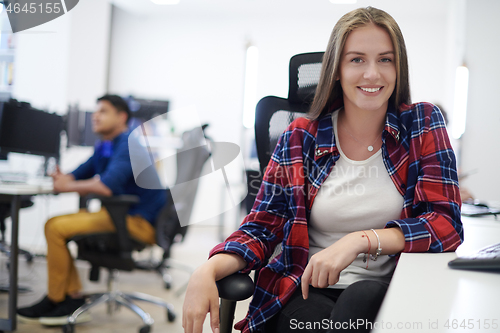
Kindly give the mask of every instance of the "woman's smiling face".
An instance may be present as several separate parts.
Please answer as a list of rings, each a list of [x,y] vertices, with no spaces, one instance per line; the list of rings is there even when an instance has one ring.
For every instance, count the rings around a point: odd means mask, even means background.
[[[390,36],[384,29],[372,23],[355,29],[348,36],[342,53],[340,67],[340,81],[343,91],[344,105],[346,109],[358,109],[370,111],[381,111],[386,112],[389,100],[394,90],[396,82],[396,75],[395,52]]]

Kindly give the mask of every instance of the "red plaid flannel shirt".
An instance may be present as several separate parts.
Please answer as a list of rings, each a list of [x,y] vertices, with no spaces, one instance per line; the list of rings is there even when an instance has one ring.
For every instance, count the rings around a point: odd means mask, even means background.
[[[339,156],[335,143],[331,112],[313,121],[302,118],[295,120],[282,135],[269,163],[251,213],[246,217],[238,230],[211,251],[210,256],[220,253],[231,253],[239,255],[248,263],[243,273],[255,269],[260,269],[253,298],[247,316],[234,327],[245,332],[257,332],[261,330],[265,321],[277,313],[300,285],[300,280],[308,260],[308,217],[315,197]],[[382,155],[387,171],[404,200],[400,219],[387,222],[386,227],[400,227],[404,234],[406,243],[404,252],[439,252],[455,250],[463,240],[463,232],[460,217],[460,199],[455,156],[450,144],[442,115],[438,108],[427,102],[410,105],[402,105],[399,110],[388,107],[383,135]],[[282,244],[282,253],[269,261],[278,242]]]

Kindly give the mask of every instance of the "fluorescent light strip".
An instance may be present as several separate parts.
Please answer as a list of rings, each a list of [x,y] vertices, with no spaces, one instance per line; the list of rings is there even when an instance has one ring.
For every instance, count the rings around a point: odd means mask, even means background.
[[[357,0],[330,0],[331,3],[336,4],[353,4],[357,3]]]
[[[180,2],[180,0],[151,0],[154,4],[161,5],[172,5],[179,4]]]
[[[248,46],[246,54],[246,61],[245,76],[243,108],[243,125],[247,128],[253,128],[255,121],[255,109],[257,101],[257,85],[258,63],[258,48],[255,46]]]
[[[468,94],[468,89],[469,71],[467,67],[463,66],[459,66],[456,70],[455,85],[454,106],[453,115],[452,134],[453,138],[458,139],[462,136],[465,131],[466,121],[467,106]]]

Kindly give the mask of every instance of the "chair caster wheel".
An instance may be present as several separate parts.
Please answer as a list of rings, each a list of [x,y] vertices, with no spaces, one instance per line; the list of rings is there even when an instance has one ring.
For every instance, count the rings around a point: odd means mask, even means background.
[[[62,329],[63,333],[74,333],[74,325],[72,324],[67,324],[62,327]]]
[[[172,286],[172,278],[171,276],[167,274],[163,274],[163,278],[164,286],[165,289],[170,290]]]
[[[174,314],[172,311],[168,311],[167,309],[167,316],[168,322],[174,322],[176,318],[175,312]]]
[[[147,325],[146,325],[142,327],[141,327],[139,331],[139,333],[149,333],[151,329],[151,326]]]

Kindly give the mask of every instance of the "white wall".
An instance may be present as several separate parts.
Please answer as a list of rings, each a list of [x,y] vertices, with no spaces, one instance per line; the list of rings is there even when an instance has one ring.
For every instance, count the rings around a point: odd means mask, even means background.
[[[469,69],[469,95],[466,131],[462,138],[462,171],[467,172],[477,169],[477,173],[464,180],[463,184],[479,199],[493,200],[500,203],[500,155],[499,151],[500,141],[500,109],[497,102],[498,94],[500,90],[500,66],[498,62],[500,58],[500,39],[497,34],[500,29],[498,17],[500,10],[500,2],[493,0],[475,0],[467,2],[466,43],[465,62]]]
[[[89,110],[94,110],[96,99],[104,94],[107,89],[109,46],[110,42],[111,14],[112,7],[107,1],[97,0],[87,0],[85,1],[79,1],[78,6],[68,13],[74,15],[71,19],[71,40],[69,44],[69,59],[67,81],[68,88],[67,99],[69,103],[73,103],[78,102],[81,108]]]
[[[111,17],[111,6],[107,1],[95,0],[82,1],[72,10],[59,18],[37,27],[15,34],[16,46],[13,97],[19,100],[30,102],[35,107],[56,112],[62,114],[66,112],[69,103],[77,102],[84,108],[93,109],[96,99],[106,91],[109,43],[109,32]]]
[[[38,28],[17,33],[15,37],[16,41],[13,97],[23,101],[31,102],[36,107],[61,112],[66,109],[67,105],[66,97],[67,93],[67,79],[69,59],[70,21],[70,15],[65,15]]]
[[[310,3],[302,8],[295,1],[289,6],[298,10],[281,10],[261,1],[243,4],[249,10],[229,13],[223,11],[204,15],[199,12],[186,13],[178,8],[162,9],[161,14],[149,15],[134,10],[126,11],[115,7],[113,14],[109,88],[115,93],[170,100],[172,110],[182,110],[194,107],[198,112],[201,122],[210,122],[210,133],[216,141],[229,141],[245,147],[242,122],[245,50],[249,42],[259,48],[259,58],[257,100],[267,95],[286,97],[288,92],[288,63],[290,58],[297,53],[325,50],[333,25],[345,13],[359,6],[336,6],[329,3]],[[442,0],[434,13],[429,7],[429,1],[413,2],[371,1],[373,5],[386,10],[399,22],[405,38],[409,54],[411,70],[410,76],[413,100],[446,103],[444,99],[446,83],[446,58],[447,46],[448,0]],[[201,183],[194,214],[210,211],[219,206],[220,187],[203,179]],[[172,119],[178,131],[188,127],[192,120],[187,116]],[[242,182],[241,173],[235,172],[228,175],[234,185]],[[408,15],[409,10],[422,15]],[[235,215],[230,211],[228,218]]]
[[[310,13],[275,12],[265,15],[246,14],[209,16],[168,15],[149,17],[117,9],[113,19],[110,76],[110,89],[119,93],[170,99],[173,110],[195,105],[202,120],[211,123],[211,132],[216,140],[240,143],[242,124],[242,98],[244,75],[245,47],[248,42],[259,47],[258,98],[270,95],[286,97],[288,89],[288,62],[291,56],[298,53],[324,50],[334,24],[342,14],[358,6],[335,6],[329,3],[322,12]],[[412,93],[415,101],[443,101],[445,93],[445,68],[446,60],[442,55],[446,53],[447,13],[441,10],[435,15],[430,9],[425,16],[407,15],[408,10],[423,11],[429,3],[419,3],[400,2],[372,1],[375,5],[379,3],[399,21],[405,36],[410,58]]]

